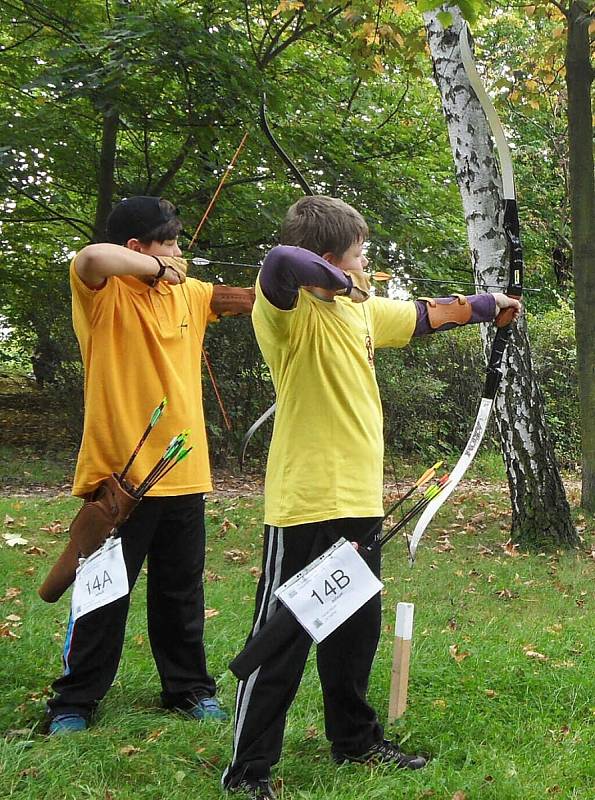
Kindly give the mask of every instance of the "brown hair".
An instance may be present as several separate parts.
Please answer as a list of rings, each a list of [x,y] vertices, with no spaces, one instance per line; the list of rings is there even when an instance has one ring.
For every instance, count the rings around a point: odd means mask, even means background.
[[[340,199],[320,195],[303,197],[289,208],[281,226],[280,244],[299,246],[321,255],[329,251],[339,258],[355,243],[364,241],[368,235],[368,227],[361,214]]]
[[[162,198],[159,201],[159,206],[166,221],[149,231],[143,235],[138,237],[138,241],[148,245],[154,241],[162,243],[168,240],[172,240],[176,239],[182,230],[183,226],[177,215],[177,209],[171,202]]]

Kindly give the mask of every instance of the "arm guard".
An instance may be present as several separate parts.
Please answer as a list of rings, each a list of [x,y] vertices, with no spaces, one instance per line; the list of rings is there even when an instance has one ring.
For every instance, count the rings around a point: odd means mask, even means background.
[[[220,284],[215,284],[213,288],[213,295],[211,301],[211,310],[218,316],[223,316],[247,314],[251,313],[255,298],[255,291],[253,287],[246,288],[232,287]]]
[[[429,323],[432,330],[437,330],[441,328],[445,325],[465,325],[470,321],[472,314],[472,305],[464,295],[457,294],[450,298],[442,298],[438,299],[423,297],[417,298],[427,304],[428,318]]]

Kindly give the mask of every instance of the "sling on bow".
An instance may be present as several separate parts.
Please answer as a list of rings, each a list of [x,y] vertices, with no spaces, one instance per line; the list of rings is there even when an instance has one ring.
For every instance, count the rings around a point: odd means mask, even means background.
[[[508,248],[509,278],[506,294],[517,299],[521,298],[524,275],[523,258],[520,237],[520,226],[515,191],[512,160],[509,147],[499,118],[491,100],[486,92],[476,69],[469,42],[468,27],[464,24],[460,33],[459,42],[463,64],[470,83],[485,113],[493,135],[499,157],[503,188],[504,211],[503,226]],[[498,315],[496,322],[498,329],[491,349],[482,396],[475,424],[466,447],[450,475],[450,483],[435,499],[431,501],[418,521],[409,544],[410,566],[414,563],[418,545],[427,527],[439,509],[457,486],[473,459],[484,436],[502,376],[501,366],[505,350],[513,328],[513,309],[506,309]]]

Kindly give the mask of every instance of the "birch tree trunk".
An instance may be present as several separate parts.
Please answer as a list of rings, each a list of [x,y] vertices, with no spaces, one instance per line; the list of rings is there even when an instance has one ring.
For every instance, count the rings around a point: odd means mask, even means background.
[[[462,61],[458,41],[464,22],[457,8],[444,6],[424,15],[436,82],[440,91],[466,223],[475,279],[478,285],[497,285],[506,288],[509,276],[506,242],[502,226],[502,187],[497,158],[492,143],[490,128],[482,108],[469,83]],[[551,438],[545,425],[543,396],[533,374],[532,360],[525,322],[522,318],[512,333],[503,362],[504,376],[495,403],[496,415],[507,473],[512,505],[511,539],[521,545],[530,547],[577,546],[579,540],[571,519],[569,507],[555,457]],[[490,352],[494,326],[482,326],[482,338],[486,355]],[[445,30],[436,15],[445,9],[452,15],[453,25]]]

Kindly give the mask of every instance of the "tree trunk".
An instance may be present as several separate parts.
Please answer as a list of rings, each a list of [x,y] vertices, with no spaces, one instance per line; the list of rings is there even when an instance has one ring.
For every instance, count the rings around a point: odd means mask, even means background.
[[[572,230],[573,262],[576,295],[575,308],[578,378],[581,415],[582,459],[582,504],[585,509],[595,513],[595,315],[592,310],[595,297],[595,242],[593,128],[590,93],[593,76],[590,60],[589,25],[593,18],[587,11],[586,3],[574,1],[569,9],[567,43],[565,63],[568,94],[569,147],[570,163],[570,199]]]
[[[543,397],[534,377],[525,321],[521,319],[512,334],[503,362],[504,377],[495,405],[512,502],[512,519],[511,538],[522,545],[534,547],[575,546],[578,542],[554,453],[552,440],[545,425]],[[502,220],[502,186],[488,123],[482,108],[471,87],[462,62],[458,41],[463,22],[457,8],[442,7],[452,14],[453,25],[445,30],[437,19],[438,9],[424,15],[436,81],[441,95],[467,227],[476,284],[507,286],[509,269]],[[486,355],[490,350],[494,332],[491,326],[481,326]]]
[[[94,241],[100,242],[105,240],[106,221],[112,207],[117,139],[120,118],[117,108],[109,104],[103,108],[103,119],[101,149],[97,173],[97,201],[95,217],[93,225],[94,231]]]

